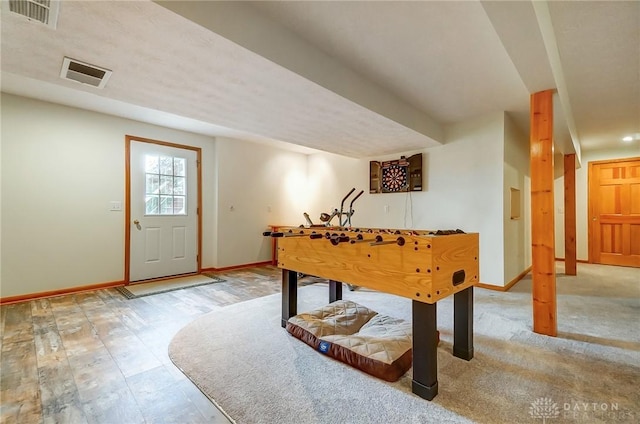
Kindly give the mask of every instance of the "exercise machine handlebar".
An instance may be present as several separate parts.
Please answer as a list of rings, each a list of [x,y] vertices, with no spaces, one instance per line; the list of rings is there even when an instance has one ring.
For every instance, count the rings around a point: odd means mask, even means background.
[[[352,188],[346,196],[342,199],[341,204],[340,213],[342,216],[343,211],[344,203],[347,199],[355,190],[355,188]]]
[[[352,209],[352,207],[355,202],[364,192],[364,190],[361,190],[351,202],[350,205],[350,209]]]
[[[307,223],[310,227],[314,225],[310,218],[308,213],[306,212],[304,212],[303,215],[304,216]]]

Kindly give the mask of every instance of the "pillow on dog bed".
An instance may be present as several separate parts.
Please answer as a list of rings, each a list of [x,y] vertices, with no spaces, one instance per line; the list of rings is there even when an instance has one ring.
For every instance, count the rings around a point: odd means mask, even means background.
[[[382,315],[352,301],[339,300],[316,310],[291,317],[286,326],[287,331],[307,344],[325,354],[372,375],[387,381],[396,381],[412,366],[412,327],[410,322]]]

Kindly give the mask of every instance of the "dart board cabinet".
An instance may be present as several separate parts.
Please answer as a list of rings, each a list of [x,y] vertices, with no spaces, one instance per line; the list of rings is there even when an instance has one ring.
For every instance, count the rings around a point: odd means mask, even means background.
[[[404,156],[396,160],[382,161],[370,161],[370,193],[388,193],[418,191],[422,191],[422,153],[413,155],[408,158]]]

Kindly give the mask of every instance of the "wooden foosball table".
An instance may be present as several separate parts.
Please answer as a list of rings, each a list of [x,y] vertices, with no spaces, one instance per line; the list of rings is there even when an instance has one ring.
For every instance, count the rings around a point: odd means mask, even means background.
[[[437,367],[437,355],[438,335],[436,325],[436,307],[438,300],[454,295],[454,332],[453,355],[466,360],[473,359],[473,285],[479,281],[479,237],[477,233],[465,233],[459,230],[438,231],[327,227],[280,227],[278,232],[263,233],[277,239],[277,266],[282,269],[282,326],[286,325],[288,319],[297,314],[297,285],[298,273],[329,279],[329,303],[342,299],[342,283],[371,289],[412,299],[413,369],[412,389],[415,394],[430,401],[438,394]]]

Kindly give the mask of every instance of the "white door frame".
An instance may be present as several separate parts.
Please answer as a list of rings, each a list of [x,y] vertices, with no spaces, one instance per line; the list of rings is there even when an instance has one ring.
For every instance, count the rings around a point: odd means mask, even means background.
[[[202,237],[202,216],[201,212],[202,202],[201,153],[201,148],[197,147],[133,136],[127,134],[125,137],[125,250],[125,262],[124,279],[125,285],[130,285],[130,279],[131,228],[132,224],[131,219],[131,167],[130,158],[132,141],[154,144],[176,148],[195,151],[197,155],[197,217],[197,250],[196,254],[197,264],[197,275],[201,272],[202,268],[201,263]]]

